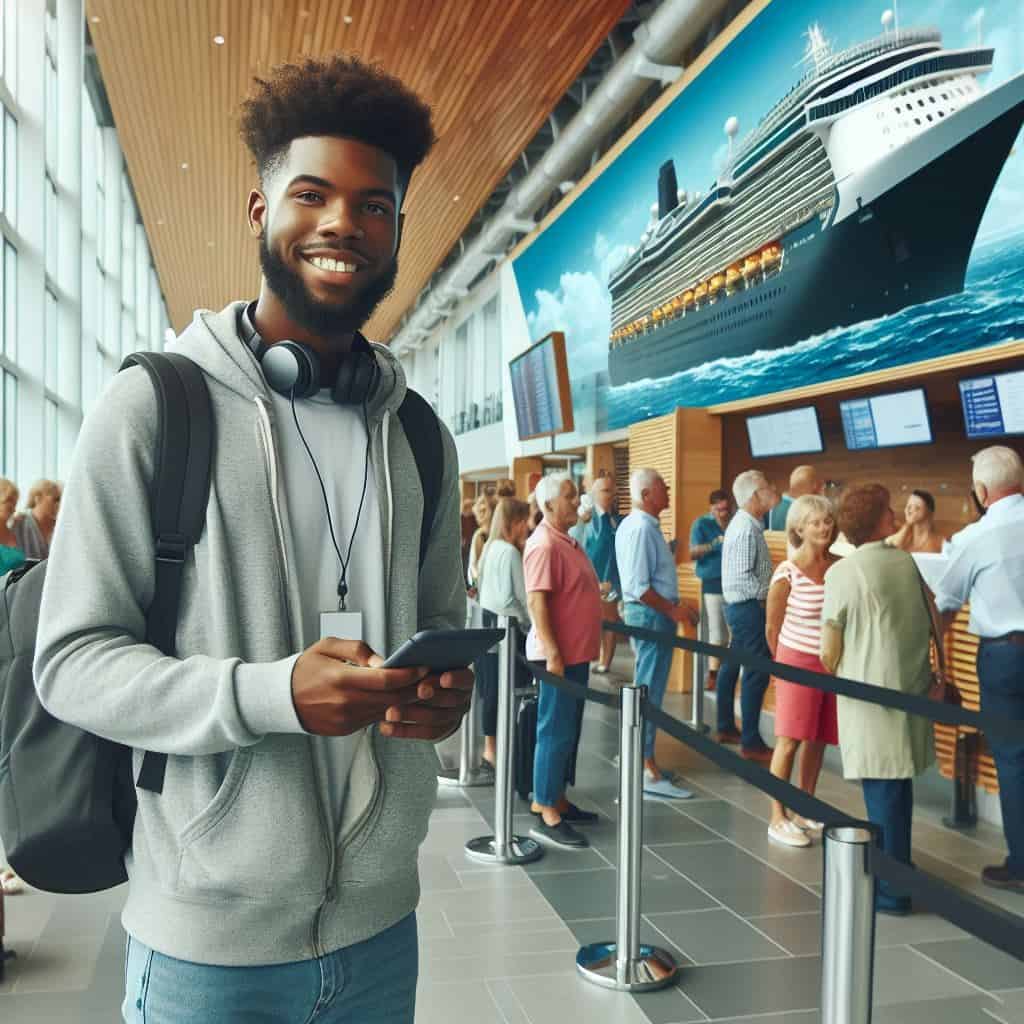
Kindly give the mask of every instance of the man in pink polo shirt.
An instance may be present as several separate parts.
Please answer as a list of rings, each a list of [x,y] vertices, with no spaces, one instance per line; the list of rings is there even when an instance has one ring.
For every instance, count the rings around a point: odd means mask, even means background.
[[[524,567],[528,603],[533,625],[527,639],[527,658],[544,666],[548,672],[586,685],[591,662],[599,657],[602,619],[600,585],[588,556],[567,531],[576,523],[579,500],[575,485],[566,473],[543,477],[538,483],[534,495],[543,518],[525,546]],[[540,686],[532,811],[538,819],[530,834],[540,841],[564,849],[583,849],[590,844],[570,823],[596,822],[597,815],[574,806],[565,796],[566,785],[574,779],[574,762],[583,718],[583,702],[543,682]]]

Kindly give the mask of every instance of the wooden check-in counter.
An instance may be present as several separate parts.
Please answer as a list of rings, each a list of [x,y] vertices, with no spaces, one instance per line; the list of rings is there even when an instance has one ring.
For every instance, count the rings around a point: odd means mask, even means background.
[[[916,488],[928,490],[936,499],[936,526],[947,538],[976,518],[970,498],[971,455],[989,443],[1006,444],[1024,454],[1024,438],[1003,436],[988,442],[966,438],[958,381],[966,377],[1024,368],[1024,342],[1015,342],[762,397],[705,408],[679,408],[670,414],[629,428],[630,470],[643,466],[657,469],[669,484],[671,505],[661,518],[665,537],[678,540],[676,553],[681,595],[699,602],[700,590],[692,564],[686,561],[691,522],[707,512],[709,492],[720,487],[727,489],[742,470],[758,468],[784,492],[790,473],[798,464],[813,463],[833,500],[849,485],[874,482],[888,486],[899,521],[908,493]],[[917,387],[924,388],[934,440],[932,444],[856,451],[846,449],[838,402]],[[816,408],[825,450],[817,454],[754,459],[751,455],[745,418],[810,405]],[[968,609],[960,611],[946,639],[948,664],[968,710],[980,707],[975,662],[978,640],[967,631]],[[960,744],[960,752],[976,750],[961,770],[991,793],[997,791],[995,768],[983,739],[977,744]],[[941,774],[953,778],[958,729],[936,726],[936,750]],[[686,693],[692,685],[692,665],[689,654],[677,652],[670,681],[670,689]],[[785,534],[767,534],[774,564],[785,558]],[[773,707],[773,692],[769,692],[765,707]]]

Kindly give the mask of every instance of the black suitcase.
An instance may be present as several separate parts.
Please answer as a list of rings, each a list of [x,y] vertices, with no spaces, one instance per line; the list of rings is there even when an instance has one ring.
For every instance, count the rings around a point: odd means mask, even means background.
[[[516,716],[514,746],[514,788],[522,800],[528,800],[533,789],[533,777],[538,715],[538,698],[534,692],[521,698]]]

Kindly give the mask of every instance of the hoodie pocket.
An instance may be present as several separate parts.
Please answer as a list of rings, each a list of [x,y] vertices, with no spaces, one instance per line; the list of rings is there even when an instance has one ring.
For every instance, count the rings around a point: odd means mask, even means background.
[[[306,737],[277,736],[267,739],[256,747],[235,751],[226,775],[212,800],[182,828],[178,836],[179,854],[175,888],[181,895],[203,897],[246,897],[273,900],[275,893],[287,893],[289,898],[321,894],[325,891],[328,854],[312,776],[312,766]]]

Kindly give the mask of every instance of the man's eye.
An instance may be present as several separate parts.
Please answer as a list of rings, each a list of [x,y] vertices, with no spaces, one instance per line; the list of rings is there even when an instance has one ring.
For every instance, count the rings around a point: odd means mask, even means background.
[[[296,199],[297,199],[303,202],[313,202],[321,200],[321,195],[315,191],[306,190],[296,194]]]
[[[378,216],[389,216],[391,212],[390,208],[380,203],[370,202],[366,207],[368,211]]]

